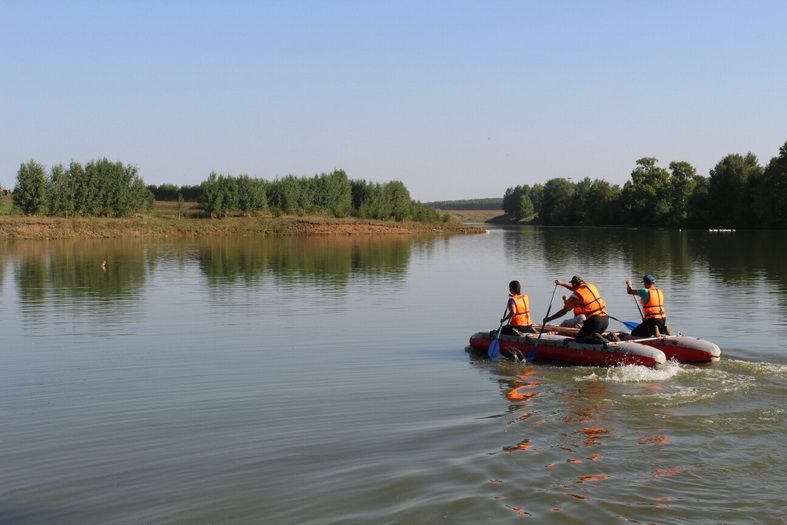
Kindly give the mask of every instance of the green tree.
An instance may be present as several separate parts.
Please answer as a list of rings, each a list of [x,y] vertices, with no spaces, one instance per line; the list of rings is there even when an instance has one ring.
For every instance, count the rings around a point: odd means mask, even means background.
[[[27,215],[40,214],[45,212],[47,203],[47,186],[44,166],[32,160],[25,164],[21,164],[17,174],[17,183],[13,192],[13,199],[14,205]]]
[[[523,219],[528,219],[532,218],[535,213],[535,208],[528,194],[523,192],[519,199],[519,205],[517,211],[517,216]]]
[[[754,200],[756,213],[760,223],[764,226],[782,228],[787,227],[787,142],[779,149],[779,155],[771,159],[764,171],[762,178],[756,188]]]
[[[65,169],[62,164],[51,167],[49,179],[47,185],[47,194],[49,198],[49,202],[48,209],[50,214],[69,216],[75,214],[75,207],[76,203],[74,181],[71,175],[71,171]]]
[[[685,225],[695,227],[707,227],[710,223],[710,205],[709,188],[710,186],[709,179],[698,175],[695,179],[695,184],[692,193],[687,202]]]
[[[622,202],[630,223],[644,225],[665,225],[670,212],[670,173],[665,169],[657,166],[657,159],[650,157],[645,157],[636,161],[636,166],[631,175],[631,180],[624,185],[621,196]]]
[[[554,178],[546,182],[543,189],[543,194],[539,216],[539,222],[546,225],[560,225],[573,224],[574,218],[573,202],[574,192],[574,185],[568,180],[564,178]]]
[[[264,180],[252,178],[247,175],[242,175],[237,178],[238,192],[238,207],[241,212],[245,214],[253,213],[259,210],[264,209],[267,203],[266,188]]]
[[[224,199],[223,188],[219,180],[219,176],[216,172],[211,172],[207,179],[201,183],[200,188],[201,196],[199,202],[201,208],[211,217],[223,217],[223,203]]]
[[[619,186],[611,184],[605,180],[596,179],[590,185],[586,191],[585,201],[587,208],[587,212],[586,216],[587,224],[596,225],[607,225],[620,224],[622,221],[620,200],[621,194],[621,190]]]
[[[411,198],[409,192],[404,184],[400,181],[390,181],[385,184],[383,188],[385,199],[390,204],[391,216],[398,221],[402,221],[410,216],[411,206]]]
[[[696,170],[690,163],[683,161],[674,162],[669,163],[669,169],[671,174],[670,181],[670,209],[667,218],[667,224],[671,226],[677,226],[684,223],[688,216],[688,206],[689,200],[697,184],[697,177]]]
[[[762,175],[763,170],[754,154],[748,152],[746,155],[732,154],[725,156],[710,172],[709,196],[711,205],[711,219],[716,227],[731,228],[738,227],[742,228],[753,227],[758,223],[753,204],[753,188],[757,186]]]

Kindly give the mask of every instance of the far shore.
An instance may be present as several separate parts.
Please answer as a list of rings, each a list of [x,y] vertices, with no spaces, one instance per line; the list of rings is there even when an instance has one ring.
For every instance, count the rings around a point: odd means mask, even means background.
[[[22,239],[119,238],[149,237],[154,238],[194,238],[210,236],[256,236],[260,237],[294,235],[303,236],[326,235],[399,235],[422,234],[473,234],[484,233],[485,229],[452,221],[448,222],[380,221],[355,218],[338,219],[325,216],[279,216],[227,217],[220,219],[176,217],[162,217],[155,213],[123,218],[83,217],[68,218],[64,217],[5,215],[0,217],[0,240]]]

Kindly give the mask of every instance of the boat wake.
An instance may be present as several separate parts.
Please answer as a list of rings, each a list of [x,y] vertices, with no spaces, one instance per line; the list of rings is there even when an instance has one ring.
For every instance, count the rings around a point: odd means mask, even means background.
[[[636,365],[632,365],[613,367],[601,370],[595,370],[588,375],[576,378],[576,381],[597,381],[619,383],[632,383],[641,382],[664,381],[670,380],[686,370],[680,367],[676,362],[668,361],[663,367],[657,368],[652,368]]]

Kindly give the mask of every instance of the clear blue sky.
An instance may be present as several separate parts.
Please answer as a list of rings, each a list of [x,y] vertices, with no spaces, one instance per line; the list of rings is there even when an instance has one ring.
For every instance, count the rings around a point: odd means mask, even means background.
[[[19,164],[32,158],[46,164],[106,157],[137,165],[146,183],[198,184],[212,171],[271,179],[289,174],[307,176],[341,167],[352,177],[376,181],[401,179],[421,201],[497,196],[515,184],[543,182],[553,177],[600,178],[621,184],[627,180],[637,158],[655,155],[665,167],[672,160],[689,160],[704,176],[725,154],[752,151],[765,164],[787,139],[787,1],[628,2],[435,2],[322,1],[228,2],[169,1],[47,2],[1,0],[0,15],[0,185],[13,186]]]

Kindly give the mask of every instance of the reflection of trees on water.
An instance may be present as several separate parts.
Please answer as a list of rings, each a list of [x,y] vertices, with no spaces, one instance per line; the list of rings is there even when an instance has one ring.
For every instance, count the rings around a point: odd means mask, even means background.
[[[631,271],[632,278],[648,272],[662,277],[670,275],[673,280],[690,281],[699,268],[706,269],[726,282],[737,284],[748,284],[763,277],[787,291],[787,264],[784,259],[787,248],[787,231],[740,231],[732,233],[718,233],[701,230],[667,230],[647,229],[524,227],[516,229],[507,229],[504,234],[506,256],[526,264],[541,260],[545,261],[548,267],[560,269],[566,276],[585,272],[590,279],[596,278],[587,270],[602,271],[611,264],[620,264]]]
[[[146,252],[139,242],[61,241],[57,242],[33,242],[15,243],[12,248],[14,253],[14,274],[22,306],[23,315],[41,315],[37,305],[50,302],[53,306],[71,310],[77,304],[94,315],[105,313],[111,314],[122,310],[125,315],[129,314],[126,302],[118,300],[126,297],[137,296],[146,279]],[[107,271],[101,271],[100,264],[102,259],[107,259],[109,263]]]
[[[328,237],[266,239],[260,240],[236,239],[210,239],[199,244],[198,256],[200,269],[207,277],[210,284],[233,282],[254,283],[266,276],[292,283],[303,283],[318,282],[324,285],[345,286],[351,276],[358,275],[400,280],[404,278],[411,253],[411,238],[404,236],[382,238],[332,236]]]

